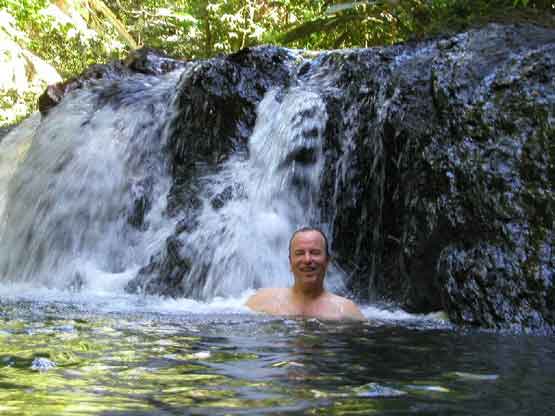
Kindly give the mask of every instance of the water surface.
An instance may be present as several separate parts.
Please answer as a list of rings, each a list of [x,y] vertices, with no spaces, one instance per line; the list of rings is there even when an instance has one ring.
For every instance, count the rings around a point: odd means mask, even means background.
[[[2,415],[40,414],[75,415],[193,415],[216,414],[329,415],[382,414],[455,415],[550,414],[555,386],[553,378],[555,342],[552,337],[500,334],[456,329],[435,317],[413,316],[381,307],[365,307],[363,311],[370,321],[362,323],[325,322],[314,319],[283,319],[250,313],[240,305],[240,301],[221,300],[208,304],[186,301],[164,301],[154,298],[113,297],[97,298],[79,295],[47,296],[45,291],[41,299],[2,294],[0,304],[0,411]]]

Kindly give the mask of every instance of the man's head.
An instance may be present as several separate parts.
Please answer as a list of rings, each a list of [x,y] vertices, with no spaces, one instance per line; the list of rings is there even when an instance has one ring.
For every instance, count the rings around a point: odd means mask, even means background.
[[[295,278],[295,286],[307,289],[319,289],[323,288],[323,282],[329,260],[329,255],[327,239],[325,235],[320,229],[307,227],[297,230],[293,235],[290,241],[289,256],[291,270]]]
[[[304,227],[297,229],[292,235],[289,244],[289,258],[291,257],[291,253],[292,243],[297,234],[312,231],[314,231],[318,233],[322,236],[324,242],[325,252],[325,253],[328,258],[330,257],[328,240],[326,235],[325,234],[320,228],[316,227]]]

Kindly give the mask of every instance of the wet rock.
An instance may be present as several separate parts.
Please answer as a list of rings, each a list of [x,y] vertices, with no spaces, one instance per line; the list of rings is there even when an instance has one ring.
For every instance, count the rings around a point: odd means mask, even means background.
[[[270,88],[291,83],[298,56],[284,49],[272,47],[261,47],[242,50],[232,55],[218,57],[205,61],[193,63],[183,74],[178,87],[179,93],[175,100],[176,116],[169,124],[171,133],[168,144],[174,181],[168,197],[168,214],[181,219],[174,235],[166,243],[165,249],[149,263],[127,287],[127,291],[153,293],[171,296],[192,296],[203,284],[203,280],[187,281],[187,273],[191,267],[187,248],[183,248],[180,236],[195,227],[195,216],[201,205],[198,195],[200,186],[196,178],[218,169],[218,165],[227,159],[230,154],[238,149],[244,152],[256,119],[256,107]],[[225,193],[214,198],[213,205],[221,207],[231,196]]]
[[[191,268],[191,265],[186,256],[181,252],[183,245],[179,239],[175,237],[170,237],[166,243],[165,250],[152,259],[149,264],[141,269],[138,273],[136,277],[127,284],[126,289],[129,292],[136,293],[153,294],[171,297],[181,297],[186,296],[191,288],[186,286],[184,280]]]
[[[125,60],[121,61],[115,61],[105,64],[97,64],[90,67],[79,76],[68,80],[50,85],[39,98],[38,103],[39,110],[43,116],[47,115],[49,110],[60,103],[64,96],[74,90],[83,88],[89,86],[98,80],[112,80],[116,81],[124,78],[131,77],[136,74],[155,75],[161,75],[179,68],[185,67],[187,63],[183,61],[176,60],[168,57],[162,53],[149,48],[142,48],[131,52]]]
[[[488,327],[545,327],[555,324],[550,294],[553,290],[553,165],[555,154],[549,144],[555,121],[555,87],[548,75],[554,73],[555,32],[530,26],[493,26],[455,36],[451,40],[332,55],[324,62],[337,70],[340,87],[347,97],[332,97],[330,134],[340,136],[352,131],[351,150],[340,143],[330,151],[329,172],[343,172],[343,176],[329,175],[323,200],[334,224],[333,246],[339,260],[356,276],[350,284],[354,290],[399,301],[411,312],[427,312],[445,308],[453,321]],[[343,157],[346,149],[352,156]]]
[[[175,101],[177,109],[175,118],[170,121],[171,136],[168,141],[174,182],[169,197],[169,211],[173,215],[183,207],[199,206],[199,201],[190,201],[199,186],[191,182],[190,178],[212,171],[234,151],[238,149],[245,152],[247,143],[256,119],[255,108],[269,89],[291,83],[298,56],[289,51],[274,47],[258,47],[245,49],[231,55],[194,63],[184,73],[178,87],[180,92]]]
[[[555,31],[533,26],[490,26],[443,39],[379,48],[324,52],[307,61],[282,48],[268,47],[248,49],[236,54],[190,64],[181,79],[168,148],[173,179],[168,213],[181,219],[165,250],[153,259],[129,285],[130,290],[174,296],[190,296],[203,281],[187,282],[187,272],[191,266],[180,236],[196,227],[195,219],[200,205],[198,176],[213,171],[234,151],[243,151],[254,124],[256,105],[270,88],[284,89],[298,81],[319,92],[325,101],[329,117],[324,141],[325,169],[320,199],[322,222],[330,224],[332,248],[337,262],[351,276],[349,287],[362,299],[390,299],[398,302],[411,312],[425,313],[444,309],[455,323],[502,328],[547,328],[555,325],[553,271],[555,152],[551,142],[555,132]],[[212,202],[219,208],[229,197],[223,194]]]
[[[180,111],[171,124],[173,133],[169,144],[173,158],[174,170],[190,172],[201,164],[213,166],[225,160],[233,150],[239,147],[244,148],[251,133],[256,119],[255,108],[269,89],[285,85],[291,82],[293,66],[299,58],[287,50],[274,47],[257,47],[243,50],[231,55],[219,57],[196,63],[184,74],[178,88],[180,92],[176,100],[176,104]]]
[[[145,224],[145,215],[150,210],[152,203],[149,197],[153,190],[153,184],[151,178],[144,178],[131,184],[130,186],[133,203],[128,218],[128,223],[139,229],[145,229],[148,224]]]
[[[123,65],[133,71],[149,75],[161,75],[186,66],[186,62],[169,57],[157,50],[150,48],[145,47],[132,51],[123,62]]]

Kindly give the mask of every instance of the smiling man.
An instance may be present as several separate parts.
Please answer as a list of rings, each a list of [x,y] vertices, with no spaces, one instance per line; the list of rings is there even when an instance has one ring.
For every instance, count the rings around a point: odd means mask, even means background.
[[[274,315],[287,315],[311,317],[334,320],[350,319],[355,320],[362,320],[366,319],[357,306],[351,300],[332,294],[324,289],[324,279],[329,262],[329,255],[327,239],[321,230],[307,227],[297,230],[293,235],[290,241],[289,256],[290,267],[294,277],[293,288],[275,288],[261,289],[248,300],[246,305],[253,310]]]

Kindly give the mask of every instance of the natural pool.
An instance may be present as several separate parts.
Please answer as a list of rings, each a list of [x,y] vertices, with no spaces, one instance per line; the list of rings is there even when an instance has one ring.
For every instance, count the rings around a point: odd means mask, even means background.
[[[555,389],[555,341],[552,336],[514,335],[457,329],[433,316],[411,316],[398,311],[374,307],[362,308],[369,321],[365,323],[322,322],[314,319],[283,319],[252,314],[240,306],[240,301],[219,301],[211,304],[132,297],[96,297],[83,294],[43,294],[27,296],[0,294],[0,415],[168,415],[283,414],[346,415],[375,414],[462,415],[551,414]]]

